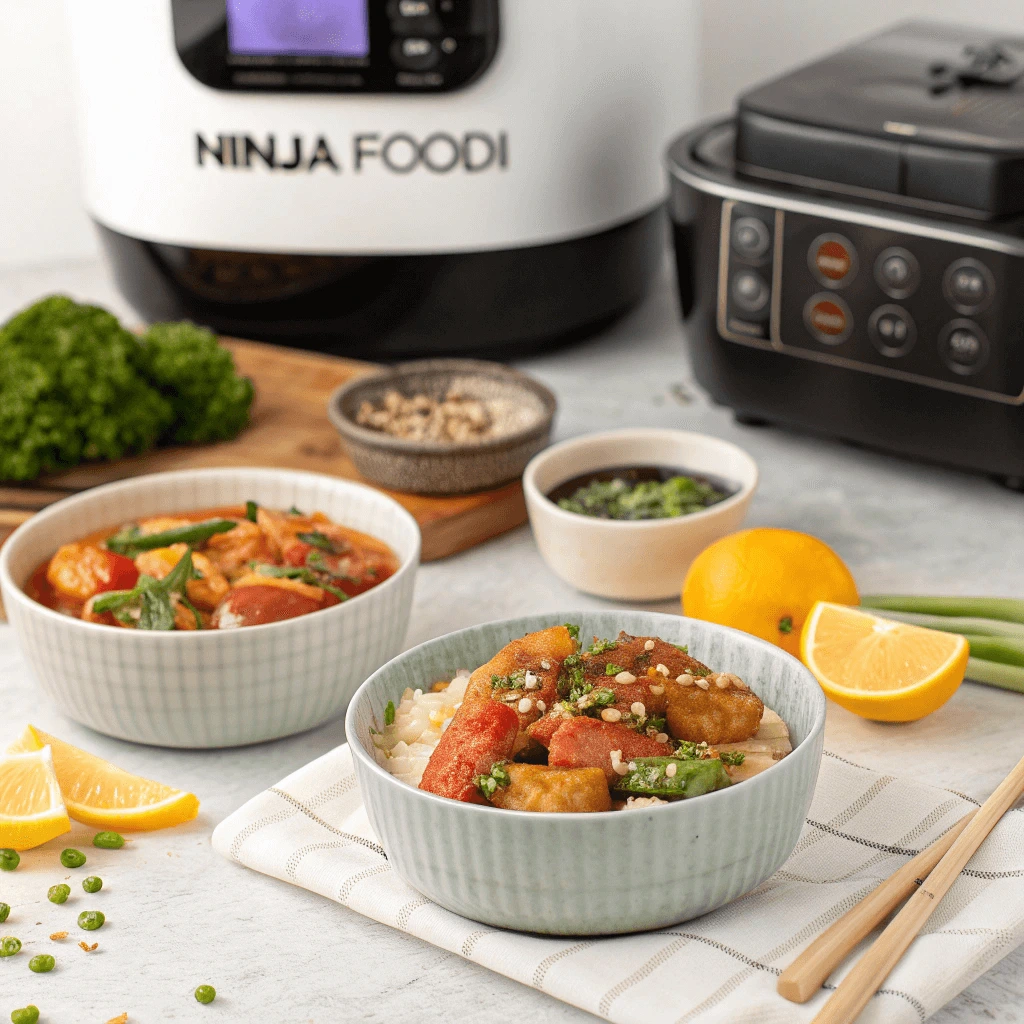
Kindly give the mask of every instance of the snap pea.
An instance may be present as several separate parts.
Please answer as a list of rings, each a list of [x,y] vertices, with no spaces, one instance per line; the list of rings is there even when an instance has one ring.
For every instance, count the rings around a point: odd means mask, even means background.
[[[197,523],[193,523],[150,534],[143,534],[136,525],[127,527],[105,541],[105,546],[116,553],[133,557],[143,551],[172,546],[178,542],[197,546],[216,534],[228,532],[238,526],[237,521],[217,518]]]
[[[54,969],[55,963],[55,959],[52,955],[46,954],[40,954],[31,958],[28,965],[30,970],[36,973],[46,973]]]
[[[34,1005],[31,1004],[22,1008],[16,1009],[11,1013],[10,1017],[12,1024],[37,1024],[39,1017],[39,1009]]]
[[[20,862],[20,856],[15,850],[8,848],[4,848],[0,850],[0,870],[8,871],[12,871],[16,869]]]
[[[60,884],[49,887],[47,897],[49,901],[55,904],[62,904],[66,902],[70,895],[70,887],[66,884]]]
[[[102,879],[97,876],[89,876],[82,881],[82,886],[85,892],[92,894],[98,892],[102,889],[103,885]]]
[[[195,997],[197,1001],[203,1004],[208,1004],[213,1002],[216,996],[216,992],[213,986],[207,985],[200,985],[195,991]]]
[[[0,958],[4,958],[13,956],[20,952],[22,945],[20,939],[12,936],[7,936],[0,939]]]
[[[106,849],[119,849],[123,847],[125,842],[124,838],[118,833],[111,831],[104,831],[96,834],[92,842],[95,847]]]
[[[97,930],[102,927],[105,922],[105,916],[102,912],[96,911],[83,911],[79,916],[77,922],[79,927],[84,930],[93,931]]]
[[[629,770],[614,783],[614,788],[623,794],[679,798],[692,798],[730,786],[732,783],[720,759],[686,760],[670,757],[632,758]]]
[[[78,868],[85,864],[87,859],[85,855],[79,850],[72,848],[67,848],[60,853],[60,861],[63,866],[67,868]]]

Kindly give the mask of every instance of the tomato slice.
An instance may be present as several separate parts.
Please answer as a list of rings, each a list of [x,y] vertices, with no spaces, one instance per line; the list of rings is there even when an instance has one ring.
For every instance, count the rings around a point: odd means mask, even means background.
[[[252,585],[234,587],[214,614],[214,623],[217,628],[230,628],[271,623],[311,613],[338,603],[338,599],[326,591],[322,600],[318,601],[303,594],[273,586]]]
[[[109,578],[106,582],[99,581],[97,586],[96,593],[120,590],[131,590],[136,584],[140,574],[132,559],[104,549],[107,562]]]

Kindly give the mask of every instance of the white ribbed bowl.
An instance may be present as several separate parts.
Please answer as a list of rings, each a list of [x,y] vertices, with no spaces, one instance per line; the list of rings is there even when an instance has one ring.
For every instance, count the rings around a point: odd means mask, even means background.
[[[818,773],[824,733],[825,698],[817,682],[802,664],[779,648],[735,630],[687,618],[637,611],[547,613],[472,627],[426,643],[400,655],[369,678],[354,697],[346,717],[346,732],[370,821],[398,875],[428,898],[459,915],[494,926],[547,934],[598,935],[652,929],[679,923],[717,908],[752,890],[782,865],[796,845]],[[507,811],[449,800],[412,787],[388,774],[373,758],[369,729],[378,723],[388,699],[397,701],[405,687],[419,687],[487,662],[500,647],[522,634],[567,621],[581,624],[581,637],[617,635],[619,629],[688,644],[692,654],[715,669],[737,673],[788,723],[795,748],[789,756],[759,776],[720,792],[651,809],[589,814],[545,814]]]
[[[17,529],[0,551],[0,583],[5,609],[28,665],[45,693],[65,715],[102,733],[130,741],[181,748],[215,748],[259,742],[307,730],[339,714],[366,677],[401,649],[407,629],[420,550],[420,531],[414,519],[394,500],[366,486],[324,475],[286,470],[237,468],[170,472],[139,477],[96,488],[53,504]],[[320,510],[339,523],[369,533],[390,545],[401,562],[397,573],[367,593],[325,610],[275,623],[232,630],[195,632],[146,632],[88,623],[57,613],[32,600],[22,590],[32,571],[61,545],[96,530],[142,516],[243,503],[249,498],[270,508]]]

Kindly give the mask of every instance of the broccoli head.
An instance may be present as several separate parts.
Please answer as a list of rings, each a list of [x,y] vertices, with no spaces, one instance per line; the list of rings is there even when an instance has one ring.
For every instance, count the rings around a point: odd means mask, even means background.
[[[170,403],[174,411],[174,421],[164,438],[167,442],[183,444],[206,443],[234,438],[247,424],[254,393],[252,382],[236,373],[232,353],[220,346],[213,332],[186,321],[178,323],[160,323],[152,325],[142,339],[147,358],[146,371],[148,377]]]
[[[151,448],[174,421],[174,407],[145,377],[146,354],[136,338],[122,327],[113,315],[97,307],[78,304],[64,296],[51,296],[22,311],[0,328],[0,479],[30,480],[42,473],[72,467],[84,459],[112,459]]]

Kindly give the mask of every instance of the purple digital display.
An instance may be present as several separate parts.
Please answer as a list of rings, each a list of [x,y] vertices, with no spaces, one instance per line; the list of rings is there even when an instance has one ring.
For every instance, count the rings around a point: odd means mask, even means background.
[[[368,0],[227,0],[228,45],[231,52],[240,55],[265,55],[298,56],[312,55],[365,58],[370,52]]]

